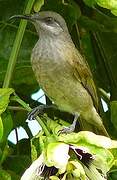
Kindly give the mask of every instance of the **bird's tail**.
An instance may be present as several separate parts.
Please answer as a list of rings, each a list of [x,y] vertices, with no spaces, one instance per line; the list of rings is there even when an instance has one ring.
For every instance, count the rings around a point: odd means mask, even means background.
[[[87,130],[87,128],[96,133],[97,134],[99,134],[109,137],[109,135],[105,128],[103,124],[103,122],[101,118],[97,112],[95,108],[93,108],[92,111],[84,113],[81,117],[82,120],[83,118],[83,121],[81,123],[83,127],[83,131],[85,127],[86,129],[84,130]]]

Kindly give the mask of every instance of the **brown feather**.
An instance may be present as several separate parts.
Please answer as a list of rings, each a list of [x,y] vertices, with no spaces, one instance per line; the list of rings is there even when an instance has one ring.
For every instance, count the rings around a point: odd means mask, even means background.
[[[74,54],[73,63],[72,65],[74,65],[74,75],[77,80],[80,80],[84,88],[88,91],[92,98],[95,108],[98,110],[98,98],[95,85],[94,83],[92,74],[88,65],[85,59],[82,59],[84,58],[80,55],[79,51],[75,56]]]

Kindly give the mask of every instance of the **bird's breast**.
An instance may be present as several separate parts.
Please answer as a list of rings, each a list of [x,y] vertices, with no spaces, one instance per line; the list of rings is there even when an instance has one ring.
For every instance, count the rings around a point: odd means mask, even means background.
[[[56,84],[56,81],[60,81],[62,77],[64,77],[68,78],[69,75],[70,77],[73,72],[72,73],[72,68],[69,63],[68,61],[70,58],[70,51],[69,47],[66,47],[64,43],[59,40],[57,40],[54,42],[50,40],[46,40],[44,44],[44,42],[40,40],[36,45],[33,50],[31,58],[32,66],[33,69],[36,75],[39,79],[38,81],[42,81],[42,82],[48,79],[55,82]],[[57,76],[52,76],[55,75]]]
[[[62,42],[61,43],[56,41],[52,45],[52,42],[46,43],[38,42],[34,48],[32,54],[31,58],[32,66],[34,72],[36,76],[37,81],[45,92],[50,98],[52,100],[62,109],[69,112],[75,112],[77,108],[80,111],[85,108],[84,105],[85,103],[87,107],[87,105],[86,100],[87,102],[91,99],[87,92],[83,87],[80,82],[76,81],[73,74],[74,74],[73,69],[71,65],[70,59],[72,59],[72,54],[70,49],[69,46],[65,46],[65,44],[61,44]],[[78,101],[82,102],[78,106]],[[73,99],[73,101],[70,100]]]

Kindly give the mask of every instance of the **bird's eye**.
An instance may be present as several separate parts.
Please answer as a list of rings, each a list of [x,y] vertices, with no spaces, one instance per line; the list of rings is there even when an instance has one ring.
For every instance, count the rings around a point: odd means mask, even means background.
[[[46,19],[45,17],[45,22],[48,24],[50,24],[54,22],[54,19],[51,17],[47,17]]]

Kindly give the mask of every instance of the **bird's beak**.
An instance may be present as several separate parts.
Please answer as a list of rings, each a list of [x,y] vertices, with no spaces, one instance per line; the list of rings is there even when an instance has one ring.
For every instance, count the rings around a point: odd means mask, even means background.
[[[25,19],[30,21],[35,22],[36,18],[32,15],[15,15],[11,17],[10,16],[9,20],[16,18]]]

